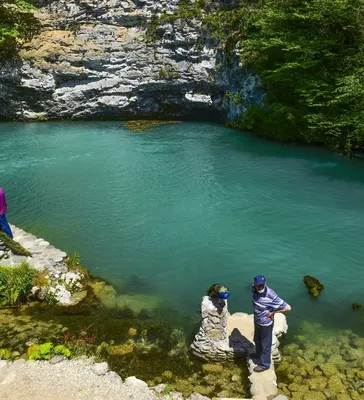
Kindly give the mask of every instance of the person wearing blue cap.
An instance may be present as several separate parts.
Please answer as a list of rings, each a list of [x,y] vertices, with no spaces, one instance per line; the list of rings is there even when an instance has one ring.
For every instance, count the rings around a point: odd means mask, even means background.
[[[271,353],[274,318],[275,313],[284,313],[291,310],[291,306],[279,297],[271,288],[266,285],[266,278],[262,275],[258,275],[254,277],[254,282],[252,290],[252,295],[254,314],[254,341],[257,353],[251,354],[251,358],[259,360],[259,364],[252,370],[256,372],[262,372],[270,368],[271,362]]]

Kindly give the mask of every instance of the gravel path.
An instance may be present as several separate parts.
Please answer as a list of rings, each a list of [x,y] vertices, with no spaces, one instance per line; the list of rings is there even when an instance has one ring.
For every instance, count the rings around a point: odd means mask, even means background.
[[[102,400],[160,400],[162,396],[157,396],[156,392],[148,389],[146,383],[133,377],[127,378],[125,382],[114,372],[108,372],[107,363],[94,363],[88,359],[74,360],[65,360],[53,365],[49,362],[43,361],[26,361],[21,359],[11,363],[0,361],[0,400],[17,400],[21,399],[34,400],[69,400],[73,399]]]
[[[183,396],[179,393],[169,393],[163,394],[164,385],[159,385],[152,389],[148,387],[146,383],[134,377],[128,377],[124,382],[115,372],[109,371],[107,363],[93,363],[93,359],[84,357],[73,360],[63,360],[62,357],[57,356],[49,361],[26,361],[22,358],[11,363],[0,359],[0,400],[71,400],[75,399],[80,400],[183,400]],[[210,398],[194,393],[186,400],[210,400]],[[243,399],[218,399],[222,400],[245,400]]]

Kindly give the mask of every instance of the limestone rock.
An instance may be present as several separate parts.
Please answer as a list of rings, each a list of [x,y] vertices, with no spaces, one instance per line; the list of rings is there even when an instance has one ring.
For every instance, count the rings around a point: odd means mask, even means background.
[[[125,386],[141,391],[145,391],[148,390],[148,386],[144,381],[140,380],[133,376],[132,377],[128,377],[125,381]]]
[[[146,27],[148,22],[155,16],[173,12],[178,6],[178,0],[139,0],[103,2],[70,0],[49,1],[37,0],[40,9],[37,14],[42,26],[41,32],[28,43],[23,45],[18,59],[0,65],[0,119],[16,120],[75,119],[105,116],[115,116],[125,119],[137,115],[141,117],[205,118],[220,121],[232,120],[251,103],[260,96],[256,89],[259,82],[255,75],[240,68],[238,58],[230,65],[226,65],[224,52],[216,48],[214,41],[205,34],[201,26],[201,20],[197,18],[164,23],[156,28],[156,33],[152,39]],[[228,93],[242,94],[243,104],[237,104]]]

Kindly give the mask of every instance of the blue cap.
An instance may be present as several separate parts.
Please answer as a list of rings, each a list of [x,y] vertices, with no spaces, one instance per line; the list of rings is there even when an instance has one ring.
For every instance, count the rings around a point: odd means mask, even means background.
[[[254,277],[254,283],[257,285],[264,285],[266,282],[266,280],[264,276],[262,275],[258,275]]]

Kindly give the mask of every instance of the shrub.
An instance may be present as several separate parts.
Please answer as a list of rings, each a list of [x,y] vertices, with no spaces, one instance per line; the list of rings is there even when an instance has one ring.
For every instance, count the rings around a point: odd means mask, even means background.
[[[72,271],[76,271],[84,275],[85,278],[89,278],[91,277],[91,273],[87,270],[87,268],[81,265],[80,255],[76,252],[74,252],[73,255],[68,256],[65,261],[66,261],[69,270]]]
[[[0,360],[7,360],[11,358],[11,352],[9,350],[5,349],[0,349]]]
[[[2,0],[0,3],[0,60],[10,57],[15,54],[18,47],[24,40],[28,40],[39,31],[40,23],[34,15],[35,7],[25,0]]]
[[[71,357],[71,352],[66,346],[62,345],[58,345],[54,347],[54,346],[51,342],[47,342],[38,346],[33,345],[32,350],[29,355],[29,360],[48,360],[52,358],[54,356],[59,355],[63,356],[67,358]]]
[[[38,272],[34,269],[29,266],[25,261],[18,267],[14,267],[0,266],[0,305],[5,306],[14,306],[27,299],[29,295],[32,288],[32,281],[34,277]]]

